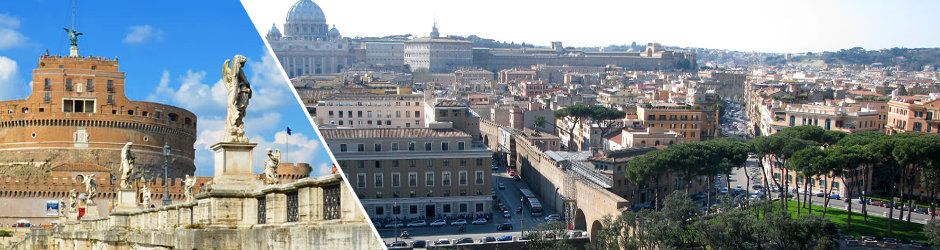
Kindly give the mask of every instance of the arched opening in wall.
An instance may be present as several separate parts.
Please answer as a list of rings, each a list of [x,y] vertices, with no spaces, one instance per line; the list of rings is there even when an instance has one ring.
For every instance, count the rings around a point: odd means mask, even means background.
[[[587,227],[584,213],[581,209],[577,209],[575,214],[574,223],[574,229],[576,230],[587,231]]]
[[[186,125],[190,125],[192,123],[192,119],[187,117],[187,118],[184,119],[184,122]]]
[[[84,181],[84,176],[80,174],[78,175],[76,175],[75,180],[80,183]]]
[[[483,138],[484,145],[488,145],[487,146],[489,145],[488,135],[484,135]]]
[[[590,230],[589,235],[591,242],[595,242],[596,240],[596,236],[603,226],[601,222],[597,220],[595,220],[592,224]]]
[[[178,120],[179,116],[178,114],[174,113],[170,113],[168,114],[168,118],[170,121],[174,121],[174,122]]]

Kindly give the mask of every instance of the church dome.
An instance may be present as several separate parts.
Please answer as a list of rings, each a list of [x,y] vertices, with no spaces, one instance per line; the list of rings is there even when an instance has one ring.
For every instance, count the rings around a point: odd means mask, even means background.
[[[277,27],[276,25],[272,24],[272,26],[267,35],[266,34],[266,38],[270,41],[271,40],[277,40],[281,38],[282,36],[281,32],[280,31]]]
[[[340,37],[341,34],[340,33],[338,29],[336,29],[335,24],[329,31],[329,36],[332,37]]]
[[[317,4],[310,0],[298,0],[295,4],[294,3],[288,12],[286,22],[310,22],[326,24],[325,16],[321,8]]]

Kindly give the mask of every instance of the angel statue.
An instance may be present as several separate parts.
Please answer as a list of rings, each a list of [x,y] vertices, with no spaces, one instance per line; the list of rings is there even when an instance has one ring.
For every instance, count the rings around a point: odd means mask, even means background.
[[[130,149],[133,144],[132,142],[127,142],[123,148],[121,152],[121,169],[122,173],[120,183],[121,188],[130,188],[131,186],[129,182],[130,176],[134,169],[135,160],[136,158],[133,153]]]
[[[79,32],[75,31],[77,30],[66,28],[63,29],[68,33],[71,47],[72,46],[78,46],[77,42],[78,38],[79,35],[83,35],[83,33]]]
[[[76,207],[76,202],[78,195],[76,190],[75,189],[71,189],[69,192],[69,206],[67,206],[71,209]]]
[[[194,198],[193,193],[193,187],[194,187],[196,183],[196,179],[194,176],[190,176],[187,174],[185,179],[184,182],[184,193],[186,200],[186,202],[192,202]]]
[[[231,60],[226,60],[223,65],[223,81],[228,93],[227,101],[228,105],[226,120],[226,125],[225,142],[247,142],[247,138],[244,135],[244,124],[242,120],[245,116],[248,104],[252,94],[251,86],[242,70],[247,60],[243,55],[237,55]]]
[[[265,160],[264,177],[265,181],[269,184],[277,184],[278,180],[276,175],[277,167],[279,163],[281,154],[279,150],[272,152],[272,149],[268,148],[267,151],[268,158]]]
[[[97,195],[97,184],[95,181],[95,174],[91,174],[82,182],[84,182],[87,195],[87,203],[90,205],[94,205],[94,201],[93,200]]]
[[[141,179],[141,187],[140,191],[142,196],[142,204],[144,208],[150,207],[151,197],[151,193],[149,189],[146,184],[146,182],[142,176]]]

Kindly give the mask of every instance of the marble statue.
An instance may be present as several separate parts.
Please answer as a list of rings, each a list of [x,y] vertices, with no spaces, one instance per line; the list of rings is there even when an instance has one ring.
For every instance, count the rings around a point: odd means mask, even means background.
[[[69,206],[67,206],[71,209],[76,207],[76,203],[78,195],[76,190],[75,189],[71,189],[69,193]]]
[[[134,169],[135,159],[136,158],[133,153],[130,149],[133,144],[132,142],[127,142],[123,148],[121,152],[121,171],[122,173],[120,183],[120,188],[130,188],[131,186],[129,182],[130,175],[131,175]]]
[[[196,183],[196,179],[194,176],[190,176],[187,174],[185,179],[184,182],[184,193],[186,200],[186,202],[191,202],[194,200],[193,189]]]
[[[146,184],[146,182],[142,176],[141,178],[141,187],[140,191],[142,196],[142,203],[143,207],[147,208],[150,207],[151,199],[151,193],[149,189]]]
[[[278,182],[276,173],[277,169],[280,159],[281,154],[279,150],[272,152],[272,149],[268,148],[267,153],[268,158],[266,160],[265,158],[264,177],[266,183],[271,184],[277,184]]]
[[[91,205],[95,204],[94,203],[93,199],[97,196],[97,184],[95,181],[95,174],[91,174],[82,182],[84,182],[87,196],[87,203]]]
[[[72,46],[78,46],[77,42],[78,38],[79,35],[83,35],[83,33],[79,32],[75,31],[77,30],[66,28],[63,29],[68,33],[71,47]]]
[[[244,124],[243,122],[252,92],[251,86],[242,70],[247,60],[243,55],[236,55],[233,59],[225,61],[223,65],[223,81],[228,93],[227,101],[228,105],[226,120],[226,125],[225,142],[248,142],[248,140],[244,135]]]
[[[65,217],[67,214],[68,210],[66,206],[66,203],[64,198],[60,198],[58,201],[59,209],[59,216],[61,217]]]

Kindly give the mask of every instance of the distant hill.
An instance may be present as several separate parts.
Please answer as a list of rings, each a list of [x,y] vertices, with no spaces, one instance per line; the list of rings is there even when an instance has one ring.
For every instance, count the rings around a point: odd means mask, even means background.
[[[898,66],[903,70],[913,71],[918,70],[922,70],[927,65],[940,66],[940,48],[896,48],[876,50],[866,50],[860,47],[850,48],[837,51],[817,53],[809,53],[792,56],[788,62],[783,54],[777,54],[769,55],[764,58],[764,63],[769,65],[792,64],[799,64],[822,60],[821,61],[827,64],[836,65],[868,65],[879,63],[886,67]]]

